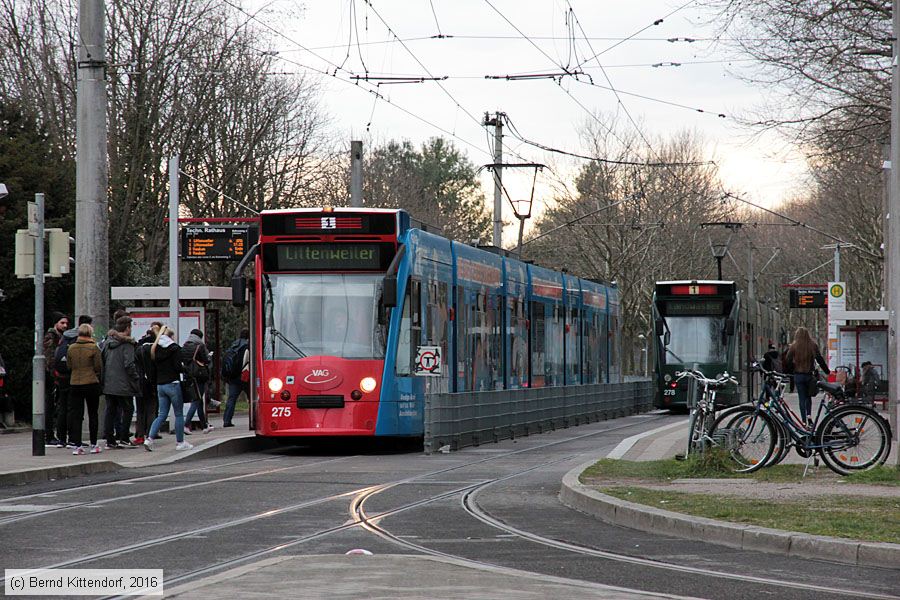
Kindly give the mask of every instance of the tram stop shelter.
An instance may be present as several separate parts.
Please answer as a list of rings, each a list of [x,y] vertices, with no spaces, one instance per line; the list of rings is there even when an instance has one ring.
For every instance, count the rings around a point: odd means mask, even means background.
[[[213,303],[225,302],[230,303],[232,299],[232,288],[223,286],[179,286],[179,310],[178,343],[183,345],[192,329],[199,329],[204,332],[204,341],[212,356],[211,375],[213,393],[212,397],[219,401],[222,395],[221,366],[222,351],[229,341],[221,339],[220,320],[220,308],[210,307]],[[111,287],[111,300],[124,306],[133,320],[132,328],[135,339],[139,339],[154,321],[168,322],[170,318],[168,286],[148,286],[144,287]],[[209,335],[207,324],[211,318],[213,335]]]
[[[831,316],[839,324],[838,368],[843,368],[858,376],[861,372],[861,365],[865,362],[869,362],[879,375],[880,381],[874,400],[887,408],[889,379],[888,358],[888,311],[850,311],[834,310]]]

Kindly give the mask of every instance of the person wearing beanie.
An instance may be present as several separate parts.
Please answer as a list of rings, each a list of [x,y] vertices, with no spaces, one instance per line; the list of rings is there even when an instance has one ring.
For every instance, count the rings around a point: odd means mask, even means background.
[[[54,377],[56,352],[64,333],[68,329],[69,321],[67,316],[61,312],[53,311],[51,315],[51,326],[44,335],[43,342],[43,350],[45,358],[46,377],[45,398],[45,439],[48,446],[57,446],[60,439],[65,440],[66,436],[66,430],[54,431],[58,422],[57,415],[59,388]]]

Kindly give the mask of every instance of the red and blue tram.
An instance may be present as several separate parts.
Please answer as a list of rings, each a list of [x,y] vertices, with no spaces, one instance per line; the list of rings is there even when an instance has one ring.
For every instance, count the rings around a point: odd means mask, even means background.
[[[259,240],[237,268],[233,281],[235,305],[244,305],[249,294],[251,322],[251,426],[259,436],[288,437],[321,436],[375,436],[422,437],[426,393],[478,391],[617,382],[621,379],[617,288],[525,263],[501,253],[458,243],[411,226],[409,214],[402,210],[336,208],[269,210],[261,213]],[[253,275],[244,276],[252,264]]]

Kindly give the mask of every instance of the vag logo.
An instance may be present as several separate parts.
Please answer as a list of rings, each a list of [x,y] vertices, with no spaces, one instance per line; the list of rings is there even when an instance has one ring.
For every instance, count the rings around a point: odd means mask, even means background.
[[[334,372],[327,368],[316,368],[311,370],[303,379],[303,382],[309,385],[316,386],[322,386],[328,384],[332,387],[339,384],[342,380],[340,373]]]

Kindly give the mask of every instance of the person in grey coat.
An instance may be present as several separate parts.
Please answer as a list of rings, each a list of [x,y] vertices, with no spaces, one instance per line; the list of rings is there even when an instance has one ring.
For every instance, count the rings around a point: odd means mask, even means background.
[[[108,448],[116,448],[124,446],[131,446],[129,431],[133,413],[133,397],[141,395],[140,377],[136,362],[136,342],[131,336],[131,318],[126,315],[117,319],[115,328],[110,331],[102,352],[104,369],[103,392],[107,401],[104,422],[104,431]]]

